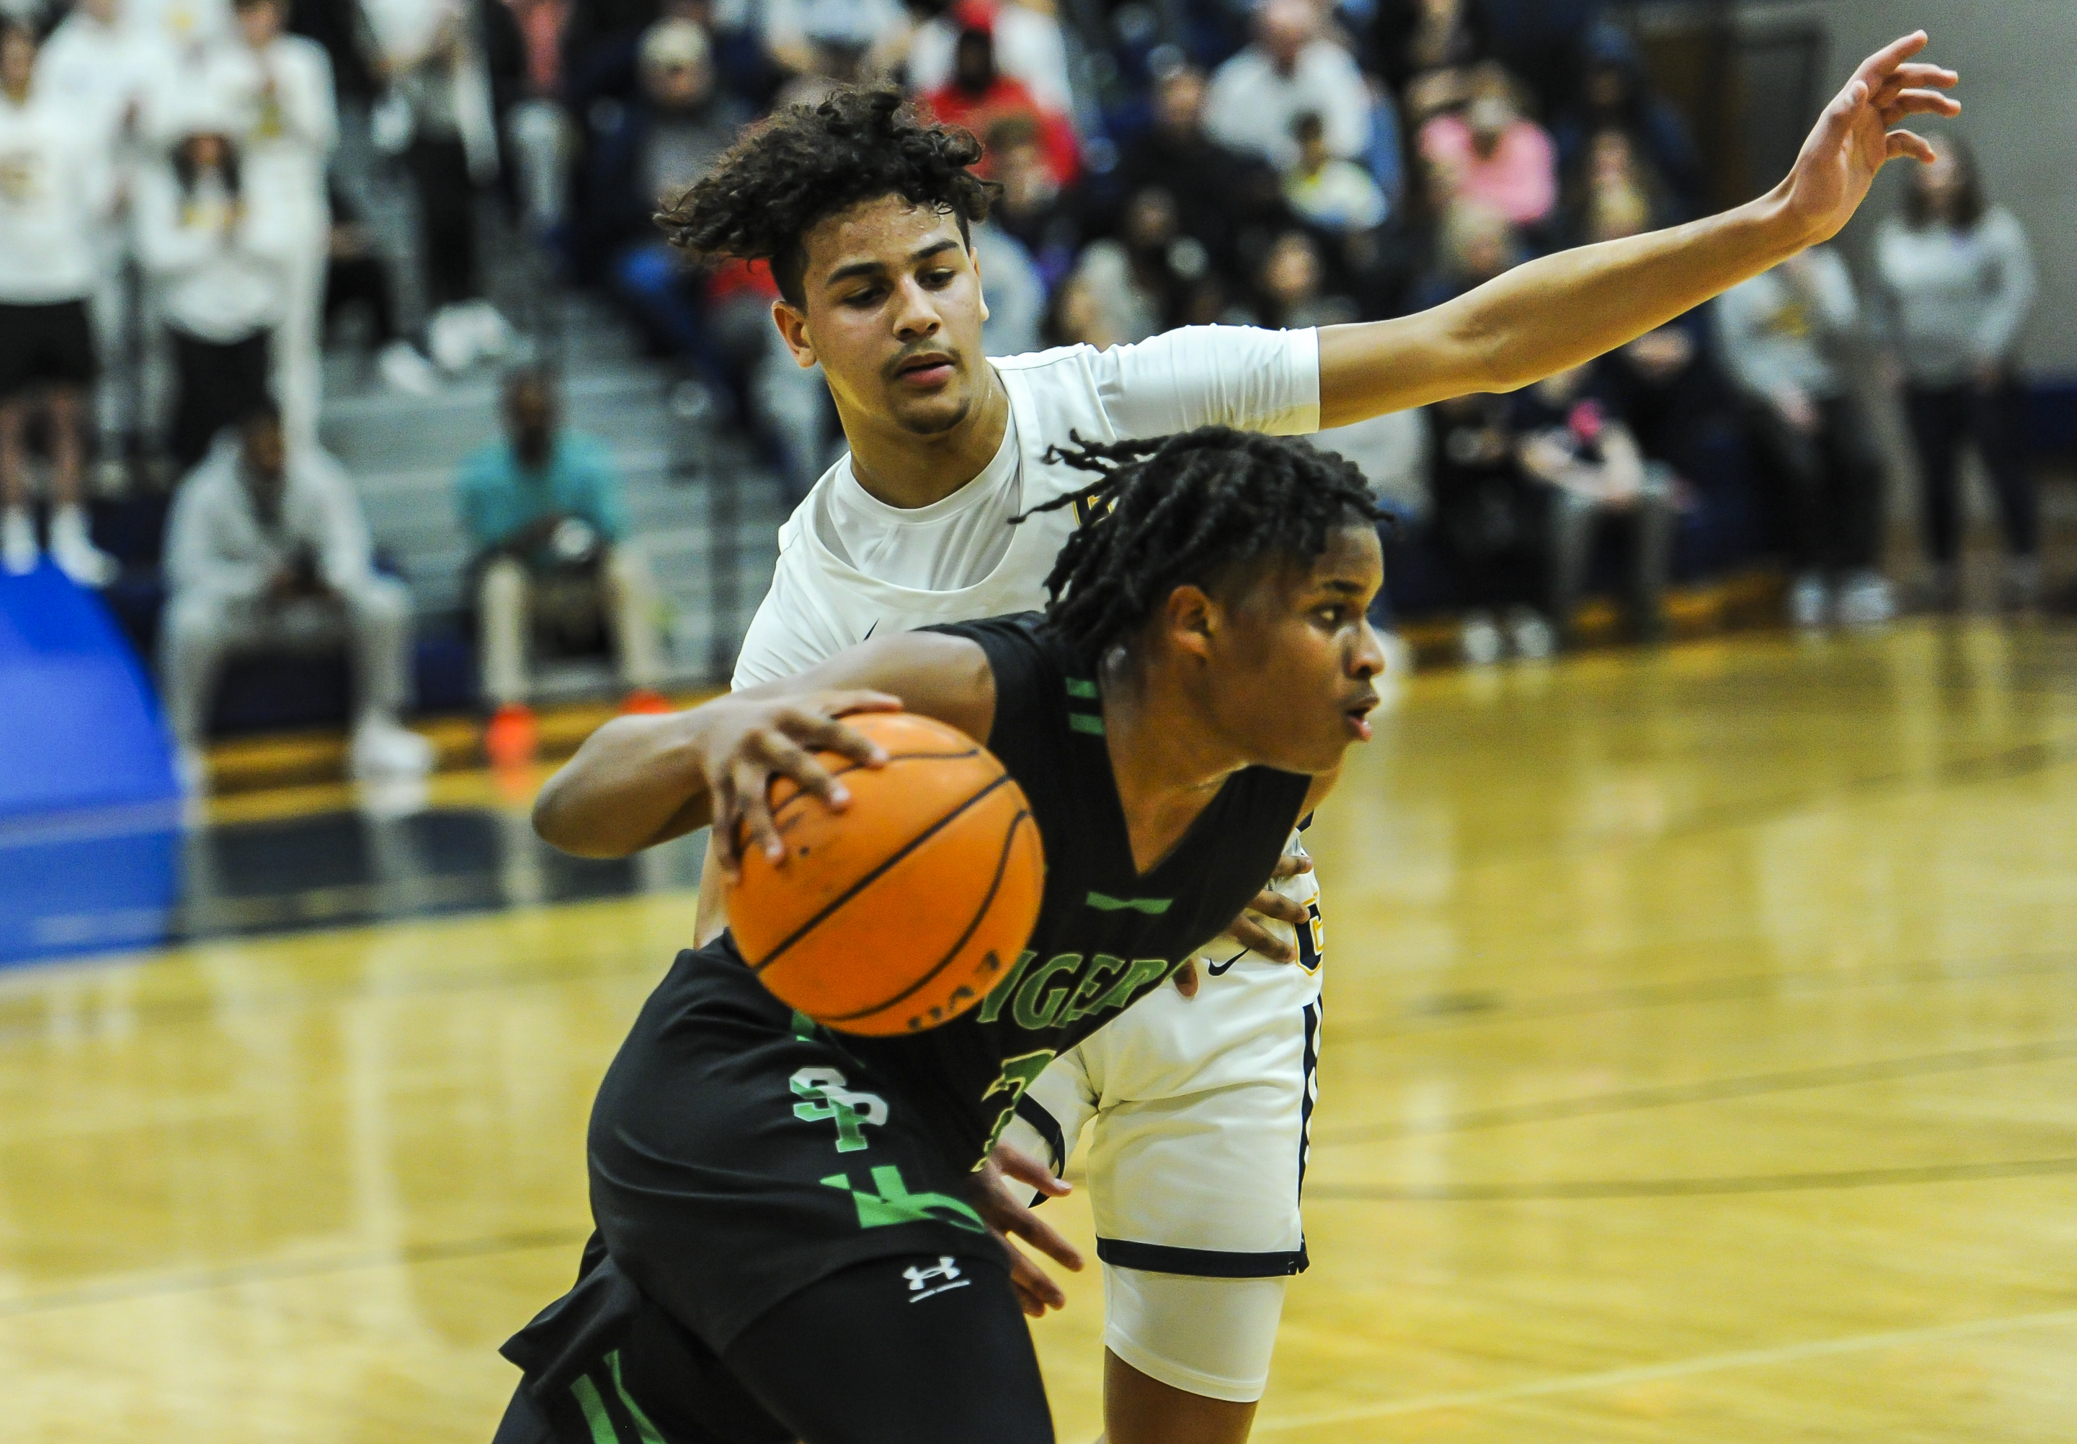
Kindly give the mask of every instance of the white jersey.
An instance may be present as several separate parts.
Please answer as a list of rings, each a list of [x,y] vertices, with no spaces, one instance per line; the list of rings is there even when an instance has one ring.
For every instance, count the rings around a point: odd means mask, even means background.
[[[873,634],[1042,608],[1046,576],[1078,517],[1070,506],[1011,528],[1008,519],[1041,503],[1090,489],[1092,475],[1045,456],[1075,434],[1092,443],[1159,435],[1211,424],[1282,434],[1312,433],[1319,420],[1317,332],[1194,326],[1103,352],[1083,345],[992,361],[1011,402],[1004,452],[970,484],[933,506],[906,512],[872,500],[853,477],[848,455],[831,467],[779,531],[780,552],[772,587],[749,628],[733,674],[736,688],[796,675]]]

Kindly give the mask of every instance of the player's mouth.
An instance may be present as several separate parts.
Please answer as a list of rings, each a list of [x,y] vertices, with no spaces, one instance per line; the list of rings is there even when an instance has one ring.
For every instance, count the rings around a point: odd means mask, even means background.
[[[1366,742],[1372,739],[1373,728],[1368,716],[1381,702],[1374,689],[1367,686],[1363,693],[1351,699],[1343,708],[1344,722],[1350,733],[1357,741]]]
[[[950,381],[956,370],[956,362],[948,352],[928,351],[906,356],[896,363],[893,372],[894,380],[902,386],[919,390],[934,389]]]

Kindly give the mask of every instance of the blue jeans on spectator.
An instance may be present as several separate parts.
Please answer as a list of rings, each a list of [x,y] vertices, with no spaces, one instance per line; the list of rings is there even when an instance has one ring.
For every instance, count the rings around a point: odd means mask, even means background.
[[[680,253],[661,238],[620,252],[611,263],[609,275],[613,292],[631,307],[637,319],[659,343],[687,363],[714,392],[716,401],[726,406],[737,400],[736,369],[712,332],[697,275],[686,268]]]
[[[1988,391],[1968,384],[1942,388],[1910,387],[1907,412],[1919,459],[1922,481],[1922,514],[1927,550],[1934,561],[1946,565],[1956,560],[1960,546],[1958,461],[1961,443],[1973,438],[1984,461],[2000,513],[2010,554],[2023,558],[2035,557],[2039,549],[2038,515],[2034,485],[2020,452],[2016,394],[2011,386]]]

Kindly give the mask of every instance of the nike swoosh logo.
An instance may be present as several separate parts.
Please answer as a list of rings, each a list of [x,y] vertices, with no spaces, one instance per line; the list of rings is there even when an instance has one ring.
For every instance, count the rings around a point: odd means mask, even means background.
[[[867,641],[876,629],[879,618],[875,620],[869,627],[866,633],[861,637],[860,642]]]
[[[1245,956],[1246,949],[1229,958],[1223,963],[1213,963],[1207,962],[1206,970],[1212,977],[1222,976],[1232,968],[1242,956]]]

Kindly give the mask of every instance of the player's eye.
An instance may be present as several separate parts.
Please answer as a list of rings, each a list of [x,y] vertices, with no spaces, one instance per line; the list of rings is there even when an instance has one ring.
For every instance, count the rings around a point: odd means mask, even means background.
[[[935,289],[944,287],[950,283],[954,274],[950,268],[938,268],[924,273],[922,279],[924,284]]]
[[[876,285],[851,293],[843,298],[842,305],[856,309],[865,309],[877,304],[884,294],[884,289]]]

